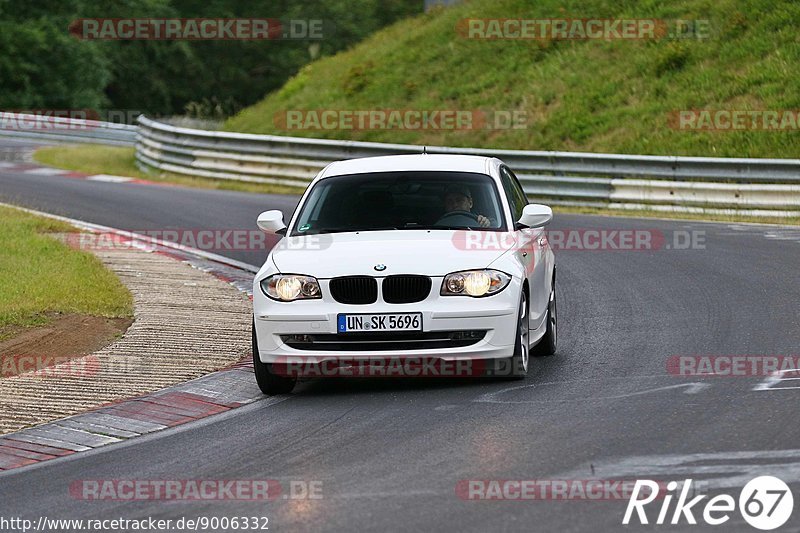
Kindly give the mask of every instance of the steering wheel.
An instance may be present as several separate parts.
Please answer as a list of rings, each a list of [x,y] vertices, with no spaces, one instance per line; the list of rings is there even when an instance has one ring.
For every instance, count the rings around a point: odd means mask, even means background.
[[[459,217],[467,217],[478,223],[478,216],[470,211],[462,210],[454,210],[443,215],[437,222],[437,224],[448,225],[448,219],[456,219]],[[451,225],[459,225],[455,223]]]

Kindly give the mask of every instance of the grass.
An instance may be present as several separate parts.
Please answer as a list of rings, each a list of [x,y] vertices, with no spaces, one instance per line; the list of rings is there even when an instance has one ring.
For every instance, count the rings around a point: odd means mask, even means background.
[[[105,174],[130,177],[189,187],[273,194],[301,194],[304,189],[295,187],[272,184],[251,183],[167,173],[144,173],[136,166],[133,148],[87,144],[75,146],[56,146],[40,148],[34,154],[34,158],[37,162],[50,166],[91,174]]]
[[[702,132],[670,128],[670,113],[679,110],[701,109],[742,110],[795,110],[800,108],[800,80],[794,67],[800,60],[796,26],[800,16],[800,3],[789,0],[775,0],[766,11],[761,0],[476,0],[406,20],[379,31],[352,49],[309,64],[277,91],[226,121],[225,130],[244,132],[465,147],[733,157],[800,158],[800,131],[758,131]],[[455,27],[466,18],[536,19],[563,18],[709,20],[710,38],[640,40],[477,40],[460,37]],[[286,110],[373,110],[378,109],[519,111],[528,118],[523,129],[426,130],[286,130],[275,117],[285,116]]]
[[[125,318],[133,316],[133,300],[128,290],[113,273],[105,268],[99,259],[89,253],[73,249],[45,234],[49,232],[76,232],[75,228],[61,222],[35,216],[16,209],[0,206],[0,293],[0,340],[7,338],[18,328],[46,325],[52,313],[78,313],[96,316]]]

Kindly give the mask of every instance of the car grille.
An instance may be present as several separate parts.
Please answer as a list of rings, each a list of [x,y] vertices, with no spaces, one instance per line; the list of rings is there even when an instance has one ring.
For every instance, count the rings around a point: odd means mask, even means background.
[[[329,289],[333,298],[338,302],[346,304],[370,304],[377,301],[377,282],[374,278],[367,276],[348,276],[331,279],[329,283]]]
[[[397,304],[418,302],[427,298],[430,292],[432,283],[430,278],[426,276],[414,275],[393,275],[384,279],[382,285],[383,300],[388,303]]]
[[[417,350],[451,348],[464,347],[474,345],[485,337],[486,330],[463,330],[459,331],[413,332],[380,332],[362,333],[294,335],[281,335],[282,341],[292,348],[300,350],[339,351]]]

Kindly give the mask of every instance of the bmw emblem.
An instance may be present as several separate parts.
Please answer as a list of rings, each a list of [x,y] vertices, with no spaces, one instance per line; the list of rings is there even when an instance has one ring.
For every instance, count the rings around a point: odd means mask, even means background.
[[[382,264],[378,264],[374,266],[374,269],[377,271],[383,271],[387,269],[386,265]]]

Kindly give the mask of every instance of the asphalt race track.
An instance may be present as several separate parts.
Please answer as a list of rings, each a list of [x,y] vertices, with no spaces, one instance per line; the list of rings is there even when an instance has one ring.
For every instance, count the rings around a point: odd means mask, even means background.
[[[77,518],[172,518],[206,516],[268,516],[270,530],[437,531],[617,531],[628,501],[466,501],[455,490],[461,480],[577,480],[593,478],[704,479],[713,490],[738,496],[741,486],[733,477],[776,474],[797,491],[800,486],[800,425],[796,420],[800,389],[763,387],[764,377],[681,377],[668,372],[669,357],[701,355],[797,355],[800,338],[798,266],[800,262],[800,230],[730,224],[558,215],[552,230],[637,230],[665,236],[664,246],[656,250],[557,250],[560,331],[558,355],[536,361],[525,382],[418,379],[317,380],[301,384],[287,400],[266,407],[261,401],[225,414],[116,445],[0,475],[0,512],[3,516]],[[257,213],[273,207],[290,214],[297,198],[134,184],[118,184],[0,171],[0,200],[122,229],[189,228],[199,229],[254,228]],[[69,484],[77,479],[265,479],[322,481],[322,500],[277,500],[266,504],[246,502],[79,501],[69,496]],[[264,251],[217,252],[254,265],[264,260]],[[675,249],[675,240],[692,232],[703,239],[703,248]],[[736,512],[720,531],[753,531]],[[800,531],[796,518],[779,531]],[[683,523],[668,530],[697,530]],[[56,266],[49,282],[58,283]]]

